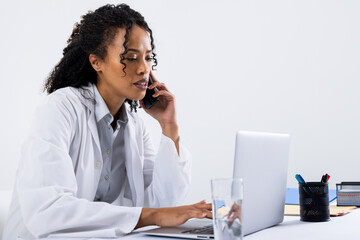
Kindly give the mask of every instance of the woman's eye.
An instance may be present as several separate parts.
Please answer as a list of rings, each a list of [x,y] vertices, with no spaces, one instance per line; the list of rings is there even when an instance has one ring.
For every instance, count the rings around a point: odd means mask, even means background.
[[[131,62],[137,61],[136,60],[136,58],[127,58],[125,59]]]
[[[154,58],[153,57],[149,57],[145,59],[147,60],[145,61],[153,62],[154,60]]]

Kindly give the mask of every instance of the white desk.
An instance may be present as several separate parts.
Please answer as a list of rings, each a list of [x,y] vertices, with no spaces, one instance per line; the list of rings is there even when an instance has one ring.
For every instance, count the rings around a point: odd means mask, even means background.
[[[338,217],[331,217],[331,220],[327,222],[301,222],[299,216],[285,216],[284,222],[276,226],[251,234],[244,237],[244,240],[360,240],[360,209],[356,209],[346,215]],[[160,238],[144,236],[140,236],[139,234],[132,234],[121,239],[141,239],[174,240],[174,238]]]
[[[276,226],[254,233],[244,237],[244,240],[360,240],[360,209],[356,209],[346,215],[339,217],[332,217],[329,222],[312,223],[310,222],[301,222],[299,216],[285,216],[284,222]],[[174,240],[178,238],[154,237],[146,236],[136,232],[117,239],[126,240],[136,239],[145,240]],[[48,238],[54,240],[60,240],[60,238]],[[94,238],[91,240],[103,240],[99,238]],[[110,240],[108,237],[106,240]],[[80,240],[80,238],[75,239]]]
[[[346,215],[338,217],[331,217],[330,222],[321,222],[317,223],[309,222],[301,222],[299,216],[285,216],[284,222],[274,227],[249,235],[244,238],[246,240],[266,240],[273,239],[280,240],[284,239],[291,240],[360,240],[360,209],[356,209]]]

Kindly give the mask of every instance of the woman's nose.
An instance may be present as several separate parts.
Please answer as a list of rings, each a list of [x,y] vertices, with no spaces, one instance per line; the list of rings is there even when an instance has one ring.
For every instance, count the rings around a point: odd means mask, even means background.
[[[140,61],[137,71],[138,74],[148,74],[150,72],[151,66],[151,62],[149,62],[144,59],[141,61]]]

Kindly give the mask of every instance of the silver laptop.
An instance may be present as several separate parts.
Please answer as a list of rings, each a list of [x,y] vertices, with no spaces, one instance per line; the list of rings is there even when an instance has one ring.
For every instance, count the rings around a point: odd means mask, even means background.
[[[243,178],[244,186],[243,215],[243,231],[245,235],[273,226],[283,221],[285,200],[290,136],[286,134],[267,133],[259,132],[239,131],[236,135],[236,142],[234,163],[233,178]],[[177,227],[159,228],[143,232],[142,233],[147,235],[199,239],[209,239],[214,238],[212,225],[213,221],[206,219],[192,219],[186,223]]]

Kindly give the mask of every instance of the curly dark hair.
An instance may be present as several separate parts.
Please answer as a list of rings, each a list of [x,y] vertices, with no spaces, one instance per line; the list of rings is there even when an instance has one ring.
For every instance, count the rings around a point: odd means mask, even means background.
[[[68,87],[82,88],[90,83],[97,84],[97,74],[89,62],[89,55],[94,54],[104,60],[107,54],[107,46],[112,43],[119,28],[125,28],[126,32],[124,37],[125,39],[123,46],[125,50],[120,56],[120,62],[124,65],[123,70],[125,74],[126,65],[123,61],[128,50],[127,44],[129,40],[129,32],[133,25],[135,24],[142,28],[149,33],[151,41],[153,65],[152,70],[157,64],[156,54],[154,52],[155,47],[152,32],[144,18],[140,13],[132,9],[127,4],[112,5],[108,4],[86,14],[82,16],[80,23],[76,23],[71,35],[67,41],[68,45],[63,50],[63,56],[59,63],[54,68],[47,79],[44,85],[44,90],[49,94],[61,88]],[[131,110],[136,110],[138,105],[137,101],[128,99],[125,101],[130,104]]]

